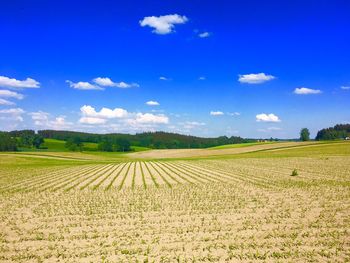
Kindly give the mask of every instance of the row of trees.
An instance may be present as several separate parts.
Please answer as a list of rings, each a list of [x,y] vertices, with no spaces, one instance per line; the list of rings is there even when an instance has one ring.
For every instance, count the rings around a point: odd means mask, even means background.
[[[20,148],[33,148],[39,149],[43,143],[44,142],[44,138],[40,135],[35,133],[35,131],[31,130],[20,130],[22,131],[0,132],[0,151],[17,151],[19,147]]]
[[[318,140],[334,140],[345,139],[350,137],[350,124],[338,124],[333,127],[325,128],[320,130],[317,134],[315,139]],[[310,140],[310,133],[308,129],[307,128],[303,128],[300,132],[300,140],[302,141],[306,141]]]
[[[98,143],[102,149],[107,148],[111,151],[111,147],[106,145],[112,145],[112,149],[116,147],[121,151],[127,151],[129,148],[127,144],[138,146],[160,149],[194,148],[204,148],[221,145],[257,141],[253,139],[244,139],[240,137],[232,136],[233,137],[222,136],[214,138],[204,138],[193,136],[164,132],[147,132],[133,135],[129,134],[97,134],[77,132],[67,131],[43,130],[37,132],[45,138],[49,138],[63,140],[68,140],[72,138],[78,138],[84,142],[91,142]]]
[[[11,137],[9,133],[5,132],[0,132],[0,151],[17,151],[17,142],[15,138]]]
[[[316,138],[316,140],[331,140],[344,139],[348,137],[350,137],[350,124],[338,124],[333,127],[326,128],[319,131],[318,132]]]

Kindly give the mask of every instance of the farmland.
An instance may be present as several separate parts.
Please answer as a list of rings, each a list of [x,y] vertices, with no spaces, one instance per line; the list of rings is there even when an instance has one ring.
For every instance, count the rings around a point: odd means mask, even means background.
[[[11,262],[203,262],[271,261],[284,262],[345,262],[350,260],[350,144],[346,142],[330,143],[278,143],[221,149],[191,150],[189,155],[181,150],[168,152],[150,151],[128,154],[71,153],[65,152],[41,153],[9,153],[0,155],[0,262]],[[293,169],[297,170],[297,176],[291,176]]]

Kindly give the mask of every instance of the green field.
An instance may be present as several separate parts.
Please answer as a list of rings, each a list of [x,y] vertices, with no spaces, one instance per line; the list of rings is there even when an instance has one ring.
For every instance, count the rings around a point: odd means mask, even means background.
[[[52,151],[40,152],[0,153],[0,262],[232,262],[350,262],[350,142],[334,142],[301,144],[276,143],[263,149],[257,144],[245,145],[242,152],[234,149],[227,154],[227,149],[217,149],[222,155],[209,156],[213,149],[190,152],[199,156],[176,158],[158,158],[169,152],[145,151],[158,157],[152,159],[147,155],[136,159],[134,154],[103,153],[95,151],[78,153],[57,151],[63,143],[51,140],[47,144]],[[185,153],[179,149],[176,154]],[[292,176],[294,169],[298,175]]]

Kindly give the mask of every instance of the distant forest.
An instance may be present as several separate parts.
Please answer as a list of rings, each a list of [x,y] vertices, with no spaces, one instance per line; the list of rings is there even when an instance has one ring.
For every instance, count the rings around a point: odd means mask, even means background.
[[[105,141],[112,141],[125,140],[129,141],[132,146],[138,146],[159,149],[168,149],[191,148],[204,148],[228,144],[251,142],[256,140],[250,139],[243,139],[243,138],[234,136],[230,137],[222,136],[214,138],[204,138],[193,136],[164,132],[146,132],[133,135],[129,134],[119,134],[115,133],[109,134],[98,134],[78,132],[68,131],[45,130],[41,130],[37,133],[44,138],[48,138],[62,140],[66,140],[79,137],[81,141],[88,142],[99,143]]]
[[[333,127],[326,128],[319,131],[318,131],[317,135],[315,139],[318,140],[333,140],[349,138],[350,136],[350,124],[338,124]]]
[[[99,134],[79,132],[69,131],[47,130],[39,130],[37,133],[33,130],[19,130],[8,132],[0,132],[0,151],[16,151],[20,148],[32,148],[41,149],[45,139],[54,139],[66,141],[65,146],[68,150],[75,151],[82,151],[84,143],[98,143],[98,150],[113,152],[113,151],[126,152],[132,150],[131,146],[137,146],[158,149],[205,148],[229,144],[245,143],[259,141],[256,139],[246,139],[236,136],[226,137],[228,136],[222,136],[210,138],[205,138],[174,133],[162,132],[148,132],[136,134],[120,134],[116,133],[106,134]],[[350,124],[338,124],[333,127],[323,129],[317,132],[316,140],[334,140],[350,138]],[[271,138],[268,140],[279,140]]]

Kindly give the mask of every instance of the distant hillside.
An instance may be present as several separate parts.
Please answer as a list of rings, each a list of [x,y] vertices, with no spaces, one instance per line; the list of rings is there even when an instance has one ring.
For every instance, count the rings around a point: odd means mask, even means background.
[[[128,140],[131,144],[133,146],[145,147],[159,149],[169,149],[192,148],[204,148],[217,146],[221,145],[241,143],[252,142],[256,140],[248,139],[243,139],[243,138],[234,136],[230,137],[222,136],[214,138],[205,138],[174,133],[162,132],[147,132],[133,135],[129,134],[121,134],[117,133],[107,134],[99,134],[68,131],[46,130],[39,130],[38,133],[46,139],[67,140],[73,138],[80,138],[80,140],[84,142],[99,143],[105,140],[114,140],[122,138]]]

